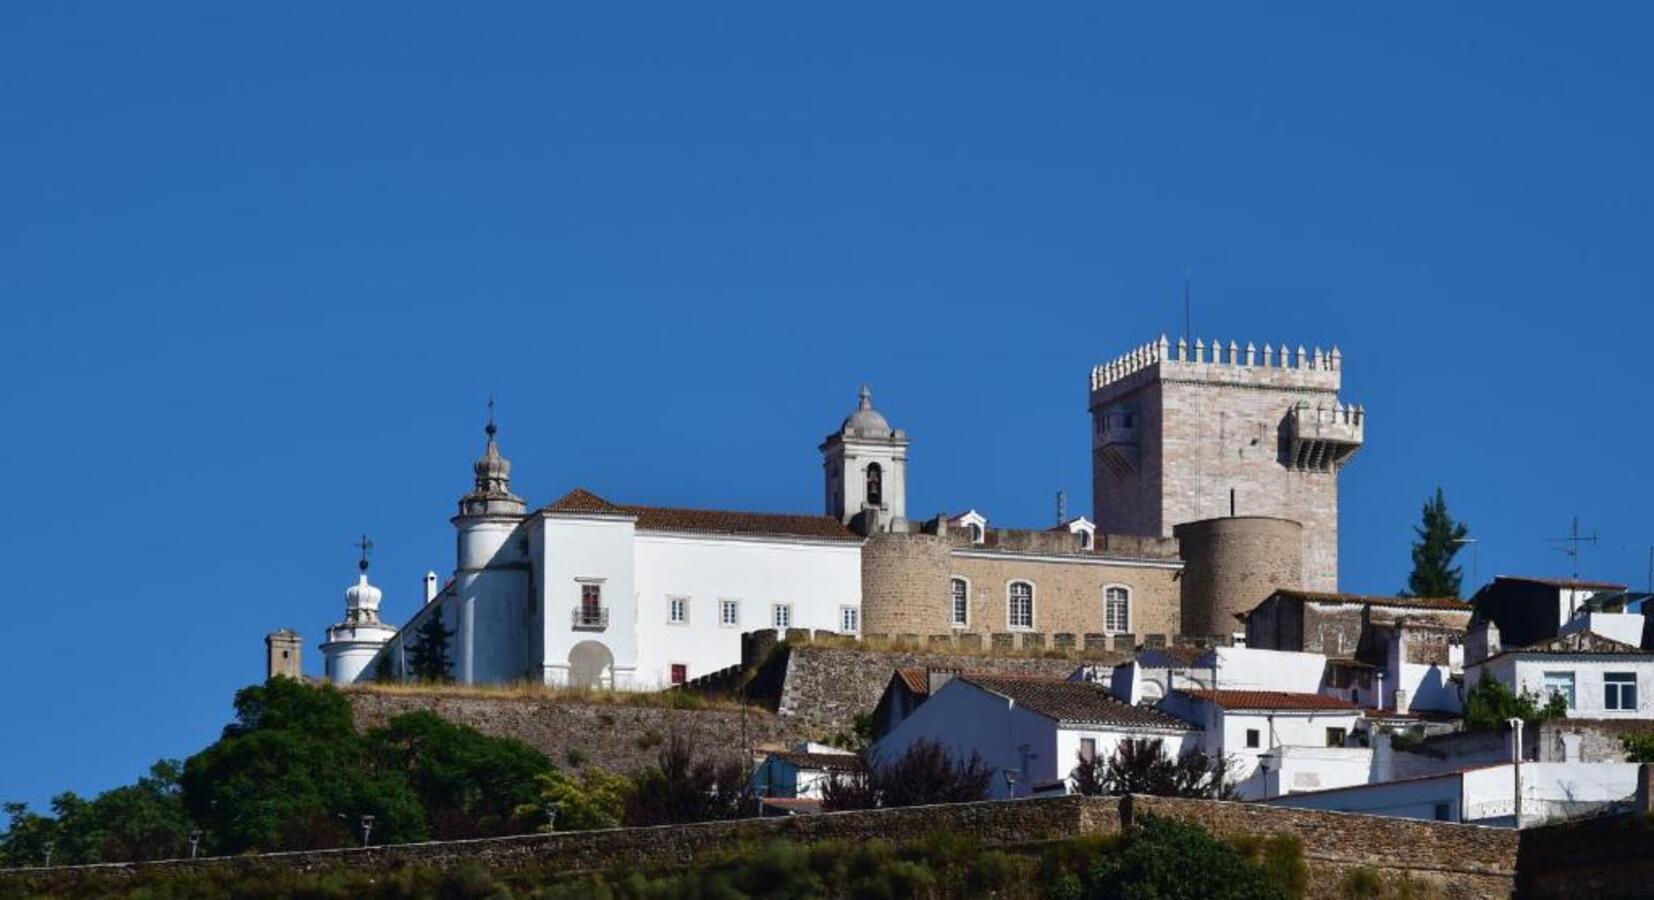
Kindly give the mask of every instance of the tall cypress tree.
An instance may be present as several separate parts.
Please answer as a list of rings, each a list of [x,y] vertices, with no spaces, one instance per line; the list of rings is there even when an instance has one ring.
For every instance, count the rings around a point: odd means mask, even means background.
[[[408,650],[408,669],[413,678],[420,681],[443,682],[451,680],[451,662],[448,651],[449,640],[456,630],[445,628],[440,610],[436,610],[416,631],[418,639]]]
[[[1405,595],[1424,597],[1460,597],[1463,570],[1453,564],[1454,557],[1462,547],[1469,530],[1465,524],[1454,519],[1447,511],[1443,489],[1438,486],[1435,496],[1424,504],[1421,524],[1415,527],[1416,539],[1412,548],[1413,565]]]

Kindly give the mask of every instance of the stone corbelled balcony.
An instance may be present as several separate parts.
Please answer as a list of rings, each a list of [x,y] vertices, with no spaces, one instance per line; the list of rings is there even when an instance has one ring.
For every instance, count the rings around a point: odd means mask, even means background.
[[[1331,471],[1342,467],[1363,443],[1365,413],[1363,407],[1339,404],[1332,407],[1312,406],[1301,403],[1287,413],[1285,425],[1289,441],[1287,465],[1295,469],[1317,471]]]

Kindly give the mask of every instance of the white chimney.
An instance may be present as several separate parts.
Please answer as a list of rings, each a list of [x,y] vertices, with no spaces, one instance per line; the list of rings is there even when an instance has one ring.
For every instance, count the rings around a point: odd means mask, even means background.
[[[434,572],[428,571],[424,577],[424,597],[427,604],[431,602],[436,598],[438,591],[438,575]]]

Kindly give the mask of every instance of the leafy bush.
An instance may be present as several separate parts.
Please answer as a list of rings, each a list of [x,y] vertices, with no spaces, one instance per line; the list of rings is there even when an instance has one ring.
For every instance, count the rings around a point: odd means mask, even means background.
[[[731,756],[723,758],[700,757],[689,740],[674,733],[659,750],[658,764],[635,775],[624,822],[631,826],[661,825],[741,818],[757,815],[756,796],[752,790],[747,766],[739,757]]]
[[[1627,756],[1627,762],[1646,763],[1654,762],[1654,732],[1639,733],[1623,735],[1621,741]]]
[[[1566,699],[1560,694],[1554,694],[1542,702],[1540,696],[1528,691],[1517,694],[1495,679],[1483,676],[1465,696],[1464,721],[1466,730],[1503,730],[1510,718],[1521,718],[1525,723],[1565,717],[1567,713]]]
[[[864,766],[853,773],[833,773],[822,785],[822,809],[829,811],[896,807],[979,801],[986,798],[993,774],[976,753],[964,761],[954,760],[943,747],[932,741],[919,739],[900,756],[887,762],[864,757]]]
[[[1088,796],[1138,794],[1200,798],[1231,799],[1234,791],[1227,777],[1228,765],[1225,759],[1213,759],[1201,752],[1193,750],[1174,757],[1167,754],[1162,740],[1157,738],[1127,738],[1107,757],[1077,758],[1077,765],[1070,775],[1070,782],[1075,792]]]
[[[588,767],[580,770],[577,776],[557,770],[537,775],[540,802],[519,807],[517,815],[547,822],[547,810],[556,810],[555,831],[575,831],[617,827],[622,824],[633,790],[632,780],[600,769]],[[539,827],[539,831],[552,831],[549,823]]]
[[[1285,888],[1272,882],[1264,870],[1195,825],[1147,816],[1127,830],[1119,852],[1098,857],[1082,878],[1084,900],[1269,900],[1291,896]]]

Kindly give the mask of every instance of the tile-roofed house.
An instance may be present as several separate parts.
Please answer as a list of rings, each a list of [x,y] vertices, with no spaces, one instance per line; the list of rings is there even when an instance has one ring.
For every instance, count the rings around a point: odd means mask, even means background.
[[[1025,707],[1064,725],[1084,725],[1135,726],[1183,731],[1190,729],[1188,723],[1148,707],[1134,706],[1118,699],[1104,686],[1092,683],[1027,677],[1015,678],[967,673],[958,677],[977,686],[1009,698]]]
[[[1464,686],[1473,691],[1483,679],[1491,678],[1516,695],[1525,693],[1544,699],[1560,694],[1565,698],[1569,718],[1654,719],[1654,649],[1646,649],[1590,631],[1575,631],[1521,647],[1501,647],[1498,626],[1484,621],[1471,636],[1472,657],[1465,662]]]
[[[822,789],[828,779],[861,770],[864,766],[862,757],[858,754],[811,743],[803,743],[789,750],[772,751],[766,755],[753,772],[752,785],[764,798],[793,798],[810,800],[819,803]]]
[[[583,489],[576,489],[543,509],[544,513],[587,513],[633,517],[639,530],[671,532],[700,532],[728,535],[772,535],[860,542],[862,538],[839,521],[830,517],[799,514],[746,512],[617,504]]]
[[[1275,595],[1294,600],[1333,603],[1423,609],[1438,609],[1469,612],[1471,608],[1467,602],[1457,598],[1441,597],[1407,597],[1331,592],[1321,592],[1290,589],[1276,590]]]
[[[1366,782],[1372,764],[1370,748],[1346,746],[1365,713],[1362,709],[1339,698],[1317,693],[1266,690],[1178,689],[1161,701],[1160,709],[1201,727],[1202,749],[1209,757],[1228,760],[1238,798],[1253,800],[1292,790]]]
[[[1169,754],[1179,754],[1199,741],[1199,731],[1186,722],[1149,707],[1134,706],[1115,698],[1105,686],[1090,682],[1028,676],[1015,677],[963,671],[932,691],[928,699],[875,743],[869,755],[874,765],[889,764],[922,740],[938,744],[958,761],[977,756],[991,771],[1011,776],[993,778],[989,795],[998,798],[1030,796],[1034,785],[1067,779],[1082,757],[1109,757],[1124,739],[1141,738],[1158,739]]]
[[[1500,575],[1479,589],[1471,600],[1476,612],[1476,622],[1491,621],[1497,626],[1501,639],[1506,646],[1536,644],[1561,634],[1582,611],[1602,608],[1601,602],[1616,598],[1624,600],[1626,585],[1613,582]]]

